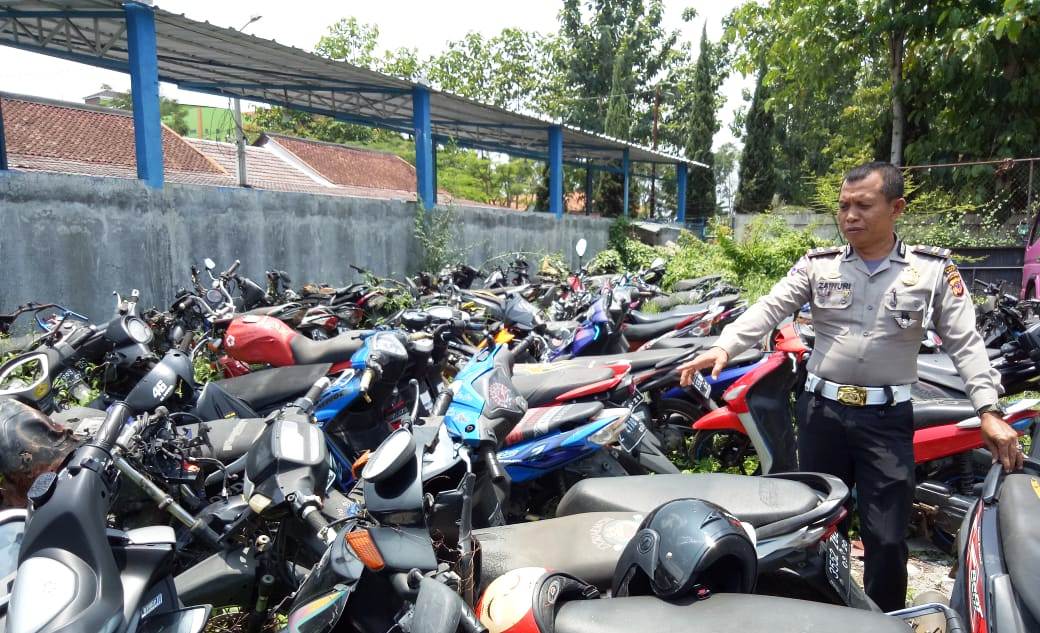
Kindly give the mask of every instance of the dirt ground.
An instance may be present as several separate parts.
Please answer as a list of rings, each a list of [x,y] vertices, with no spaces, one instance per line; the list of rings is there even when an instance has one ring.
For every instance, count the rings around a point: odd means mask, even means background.
[[[945,598],[944,602],[948,604],[954,580],[949,576],[954,561],[953,557],[938,549],[928,539],[914,538],[909,541],[910,553],[908,564],[908,580],[907,605],[913,604],[915,598],[926,592],[933,591],[940,593]],[[852,542],[852,574],[856,582],[862,586],[863,567],[861,543],[857,540]],[[937,601],[933,594],[921,602]],[[924,630],[930,633],[935,629],[927,625]]]

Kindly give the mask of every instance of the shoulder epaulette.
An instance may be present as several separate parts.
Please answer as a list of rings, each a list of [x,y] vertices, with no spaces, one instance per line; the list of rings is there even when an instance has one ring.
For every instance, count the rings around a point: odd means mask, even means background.
[[[842,246],[832,246],[830,247],[825,247],[815,248],[808,251],[805,256],[811,258],[829,255],[835,255],[840,253],[844,250]]]
[[[917,254],[929,256],[944,259],[949,258],[952,252],[948,249],[939,247],[923,245],[916,245],[911,247],[911,251]]]

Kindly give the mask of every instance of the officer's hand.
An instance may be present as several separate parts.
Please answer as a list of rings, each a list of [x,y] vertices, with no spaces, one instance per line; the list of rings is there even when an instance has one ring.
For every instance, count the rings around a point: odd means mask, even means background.
[[[984,443],[992,455],[994,464],[999,461],[1007,472],[1019,469],[1023,466],[1023,455],[1019,445],[1017,432],[1003,420],[1001,416],[995,412],[989,411],[982,414],[981,419],[981,431]]]
[[[711,368],[711,374],[713,378],[718,378],[719,373],[724,369],[728,359],[728,354],[720,348],[712,347],[687,363],[680,365],[678,369],[680,373],[680,385],[684,387],[692,383],[694,373],[706,368]]]

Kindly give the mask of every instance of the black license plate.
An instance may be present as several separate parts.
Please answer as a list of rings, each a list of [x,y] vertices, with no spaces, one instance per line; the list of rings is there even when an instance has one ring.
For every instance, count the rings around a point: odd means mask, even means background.
[[[839,532],[835,532],[820,547],[824,549],[825,561],[825,573],[829,582],[847,605],[849,600],[851,583],[850,576],[850,565],[851,551],[850,544],[847,538]]]
[[[705,398],[709,398],[710,396],[711,388],[703,374],[694,371],[691,387]]]
[[[626,451],[630,453],[638,446],[647,432],[647,428],[642,419],[634,415],[630,415],[620,436],[620,443],[622,448]]]

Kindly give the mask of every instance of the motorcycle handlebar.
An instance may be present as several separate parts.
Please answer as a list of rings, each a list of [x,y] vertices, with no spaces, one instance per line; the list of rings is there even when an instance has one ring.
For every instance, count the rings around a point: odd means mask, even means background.
[[[124,402],[120,401],[113,404],[106,415],[104,420],[95,435],[94,444],[106,452],[112,449],[120,435],[127,420],[132,412],[129,406]]]
[[[328,522],[318,509],[311,506],[311,510],[309,512],[305,513],[303,517],[308,526],[309,526],[314,530],[316,535],[320,535],[321,532],[327,528],[329,524]]]
[[[236,273],[239,268],[241,263],[240,260],[236,259],[227,270],[220,274],[221,277],[230,277]]]
[[[496,450],[494,446],[490,444],[484,444],[480,450],[480,454],[487,467],[489,475],[492,481],[498,483],[506,479],[506,473],[498,459]]]
[[[317,400],[323,391],[331,384],[331,380],[327,377],[322,377],[312,385],[306,393],[295,401],[293,404],[303,412],[308,414],[311,413]]]

